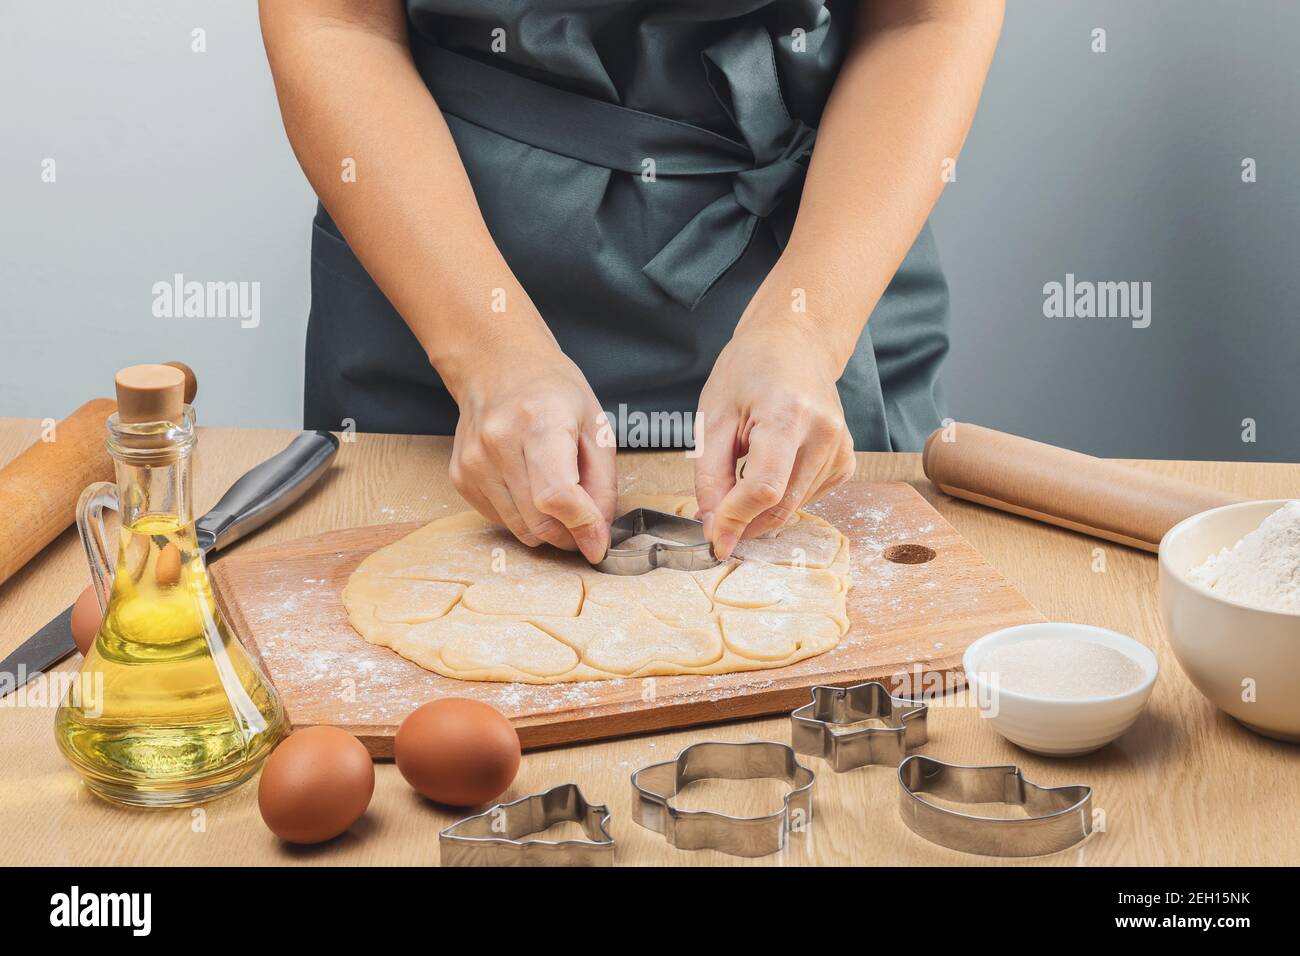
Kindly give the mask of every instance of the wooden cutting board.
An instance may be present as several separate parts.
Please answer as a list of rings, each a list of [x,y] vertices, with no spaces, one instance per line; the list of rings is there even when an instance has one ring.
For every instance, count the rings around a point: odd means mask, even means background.
[[[422,526],[419,522],[373,526],[328,533],[225,557],[211,568],[222,610],[245,646],[258,657],[280,693],[294,728],[325,724],[342,727],[360,737],[375,757],[391,757],[396,726],[416,707],[437,697],[472,697],[489,703],[511,718],[526,749],[788,711],[808,701],[811,686],[879,679],[898,687],[901,674],[915,687],[961,686],[961,654],[973,640],[997,628],[1043,620],[1036,610],[955,531],[909,484],[851,482],[810,508],[850,537],[853,586],[847,600],[851,629],[833,651],[788,667],[735,674],[534,685],[459,681],[428,672],[389,650],[369,644],[350,628],[340,595],[351,572],[365,556]]]

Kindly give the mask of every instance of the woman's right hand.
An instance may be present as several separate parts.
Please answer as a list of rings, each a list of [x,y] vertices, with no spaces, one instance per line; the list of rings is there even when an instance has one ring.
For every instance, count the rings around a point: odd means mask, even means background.
[[[605,557],[616,500],[615,446],[597,441],[604,411],[578,367],[551,340],[522,346],[512,342],[507,360],[487,353],[476,356],[472,369],[459,374],[453,390],[460,412],[451,458],[450,477],[457,491],[485,517],[508,528],[521,542],[531,547],[545,542],[567,550],[578,549],[592,563]]]
[[[499,250],[486,225],[455,142],[412,59],[405,6],[400,0],[261,0],[263,32],[287,132],[311,182],[358,258],[414,334],[461,409],[449,472],[456,488],[482,515],[505,526],[527,545],[549,542],[599,561],[604,556],[615,503],[615,448],[597,444],[600,406],[580,371],[565,357]],[[363,173],[351,179],[339,175],[339,156],[350,156]],[[497,311],[497,301],[511,303],[509,312]]]

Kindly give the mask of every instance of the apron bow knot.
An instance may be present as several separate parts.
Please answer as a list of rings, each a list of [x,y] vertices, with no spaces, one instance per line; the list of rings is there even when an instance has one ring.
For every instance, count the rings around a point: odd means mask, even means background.
[[[781,203],[788,189],[800,185],[806,172],[806,158],[811,152],[816,131],[798,121],[789,144],[777,158],[768,164],[735,173],[732,194],[739,205],[752,215],[762,218],[769,216]]]
[[[716,281],[738,261],[750,244],[759,220],[767,218],[781,205],[788,191],[801,185],[817,131],[792,118],[784,104],[770,35],[760,24],[752,22],[745,28],[732,32],[703,52],[704,68],[713,93],[743,137],[755,165],[733,173],[732,190],[702,209],[642,270],[664,293],[692,311]],[[788,235],[774,230],[778,243],[783,247]]]
[[[442,112],[519,142],[608,169],[640,176],[646,157],[655,157],[658,177],[730,176],[730,189],[698,212],[640,271],[665,294],[692,311],[718,279],[737,262],[749,246],[759,221],[767,219],[779,247],[789,238],[789,223],[775,221],[786,197],[801,184],[817,132],[791,117],[783,100],[771,36],[762,24],[750,19],[702,52],[702,64],[710,89],[740,135],[740,141],[688,123],[646,113],[544,84],[476,59],[448,51],[417,36],[411,42],[416,64]]]

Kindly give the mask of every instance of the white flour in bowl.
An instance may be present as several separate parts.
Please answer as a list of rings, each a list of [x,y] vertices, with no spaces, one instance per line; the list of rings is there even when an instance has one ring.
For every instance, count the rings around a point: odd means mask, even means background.
[[[1229,549],[1225,548],[1188,573],[1189,579],[1210,589],[1220,596],[1262,609],[1300,614],[1300,501],[1289,501]]]

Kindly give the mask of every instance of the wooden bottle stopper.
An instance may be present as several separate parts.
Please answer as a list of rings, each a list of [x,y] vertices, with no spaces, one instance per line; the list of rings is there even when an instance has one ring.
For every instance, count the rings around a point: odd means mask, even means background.
[[[129,424],[168,421],[178,424],[182,423],[184,411],[186,376],[180,369],[167,365],[136,365],[121,370],[115,378],[119,422]]]
[[[88,401],[70,415],[44,431],[32,445],[0,468],[0,513],[6,517],[0,523],[0,586],[73,523],[77,499],[88,484],[114,479],[114,464],[105,441],[105,420],[116,411],[115,403],[105,397]],[[184,403],[192,403],[197,384],[193,373],[181,362],[173,362],[174,370],[179,370],[185,385]]]
[[[191,368],[183,362],[177,361],[164,362],[164,365],[177,369],[184,375],[184,403],[188,405],[193,403],[197,393],[197,382],[195,374]]]

